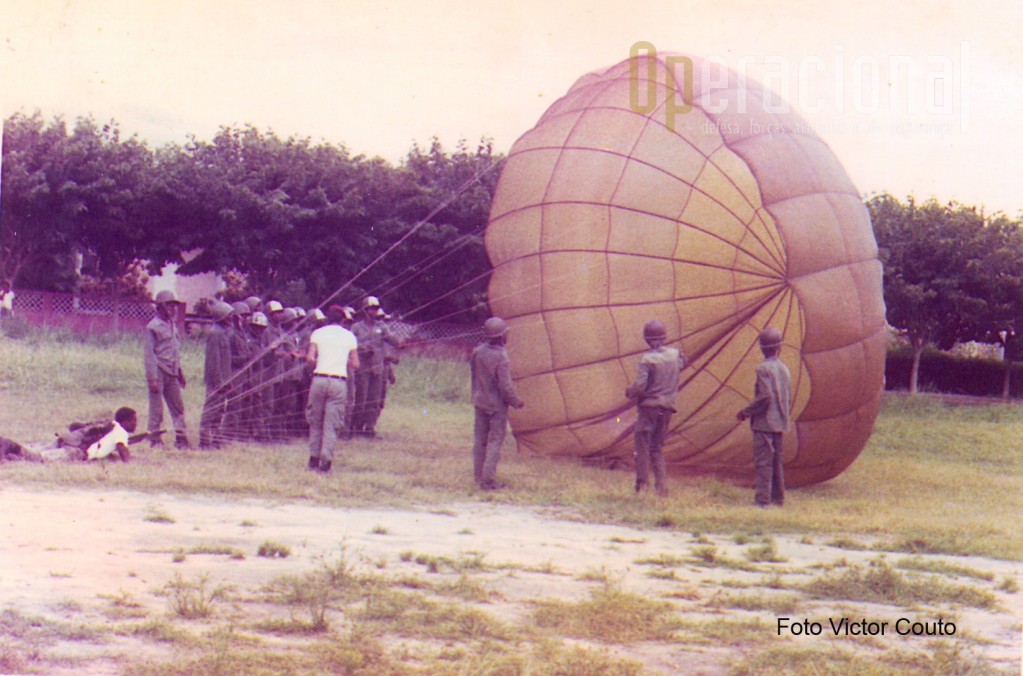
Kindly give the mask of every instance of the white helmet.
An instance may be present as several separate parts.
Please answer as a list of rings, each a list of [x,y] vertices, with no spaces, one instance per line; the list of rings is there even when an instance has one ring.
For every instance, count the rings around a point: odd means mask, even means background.
[[[254,312],[251,317],[249,323],[254,326],[268,327],[268,321],[266,315],[261,312]]]

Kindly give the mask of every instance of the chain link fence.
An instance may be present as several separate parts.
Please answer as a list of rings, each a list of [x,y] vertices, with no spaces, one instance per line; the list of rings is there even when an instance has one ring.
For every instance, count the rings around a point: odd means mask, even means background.
[[[14,300],[14,316],[32,325],[66,329],[79,333],[140,332],[155,315],[154,305],[150,302],[111,297],[89,296],[33,291],[17,291]],[[404,342],[407,352],[427,356],[456,359],[467,358],[475,346],[483,340],[482,327],[477,325],[435,322],[413,322],[395,320],[388,323],[390,330]],[[178,313],[183,331],[190,324],[208,323],[210,319]]]
[[[151,302],[125,299],[116,297],[90,296],[34,291],[17,291],[13,303],[14,317],[36,326],[67,329],[79,333],[99,333],[123,331],[141,331],[155,315],[155,307]]]

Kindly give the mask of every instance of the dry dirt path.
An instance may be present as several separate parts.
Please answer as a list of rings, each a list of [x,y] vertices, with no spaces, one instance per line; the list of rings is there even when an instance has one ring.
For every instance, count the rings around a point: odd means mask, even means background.
[[[618,581],[625,590],[673,602],[678,613],[691,622],[740,616],[762,620],[764,635],[753,641],[646,642],[599,647],[614,656],[640,660],[651,673],[720,673],[739,656],[775,644],[858,647],[847,639],[825,636],[815,639],[777,636],[777,613],[740,610],[714,601],[737,593],[768,598],[779,593],[764,581],[769,577],[791,592],[826,565],[842,560],[855,565],[878,559],[878,552],[845,550],[793,537],[775,537],[779,562],[758,563],[749,570],[698,563],[699,552],[714,548],[718,561],[741,561],[751,545],[730,536],[696,535],[675,530],[648,530],[575,522],[563,515],[493,503],[463,503],[421,511],[332,508],[312,504],[116,491],[57,490],[10,486],[0,489],[0,610],[4,618],[0,640],[11,664],[52,673],[115,673],[140,656],[166,658],[169,648],[144,639],[82,629],[115,625],[117,608],[134,608],[137,616],[177,621],[160,591],[177,575],[190,580],[206,574],[212,584],[229,585],[240,594],[252,593],[282,575],[301,575],[338,556],[342,543],[353,562],[386,575],[432,575],[410,554],[483,561],[477,575],[494,593],[483,609],[503,622],[529,623],[533,601],[554,598],[586,600],[602,576]],[[992,582],[959,578],[955,583],[979,585],[997,595],[998,610],[955,609],[958,635],[938,640],[970,642],[970,651],[988,664],[1011,670],[1019,665],[1022,593],[995,589],[1007,576],[1020,580],[1020,563],[970,557],[925,557],[990,573]],[[932,620],[952,612],[941,608],[904,609],[853,602],[822,602],[807,598],[791,614],[794,620],[850,616],[895,622],[900,616]],[[872,643],[873,648],[924,649],[927,639],[895,637],[889,624],[889,635]],[[255,552],[267,540],[288,546],[288,558],[263,558]],[[33,617],[66,629],[33,635],[24,624]],[[244,553],[244,558],[192,553],[217,547]],[[176,563],[175,552],[187,553]],[[889,554],[893,563],[904,555]]]

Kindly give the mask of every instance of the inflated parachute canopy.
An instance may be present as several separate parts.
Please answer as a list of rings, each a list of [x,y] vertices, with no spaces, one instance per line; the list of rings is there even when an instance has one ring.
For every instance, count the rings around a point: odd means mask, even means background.
[[[869,219],[860,195],[829,148],[798,115],[765,98],[765,89],[720,66],[691,57],[691,68],[673,65],[673,82],[664,65],[680,59],[662,54],[630,59],[604,71],[585,75],[512,147],[494,198],[485,244],[494,268],[488,292],[492,312],[508,320],[513,379],[528,405],[510,416],[519,448],[551,456],[570,456],[602,462],[631,461],[635,407],[623,396],[645,349],[641,327],[652,317],[667,323],[669,344],[680,345],[689,359],[664,449],[669,468],[676,473],[714,473],[745,483],[753,477],[750,430],[734,416],[753,397],[759,331],[775,325],[785,335],[781,357],[792,372],[794,429],[785,437],[786,482],[799,486],[831,479],[855,461],[870,435],[882,395],[886,338],[881,269]]]

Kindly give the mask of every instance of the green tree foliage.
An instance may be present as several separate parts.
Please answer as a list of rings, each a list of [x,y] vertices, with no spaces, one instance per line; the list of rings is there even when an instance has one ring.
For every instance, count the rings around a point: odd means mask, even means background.
[[[400,171],[401,187],[398,193],[401,197],[389,232],[383,233],[385,242],[395,247],[388,263],[373,280],[371,288],[382,289],[384,293],[404,299],[402,305],[408,312],[425,317],[448,317],[457,315],[460,320],[473,319],[481,321],[487,317],[486,289],[490,268],[483,242],[483,237],[492,199],[504,157],[494,155],[491,143],[483,139],[474,150],[461,141],[449,156],[435,137],[428,151],[415,145],[408,154]]]
[[[920,355],[929,344],[946,350],[958,341],[987,340],[1012,331],[1023,308],[1023,237],[1019,223],[999,214],[989,218],[975,208],[954,203],[940,204],[933,199],[919,205],[910,197],[904,204],[887,193],[869,197],[867,204],[884,267],[884,291],[889,324],[904,332],[914,352],[909,390],[916,392]]]
[[[79,119],[70,135],[59,117],[47,125],[39,113],[29,116],[18,113],[4,122],[2,185],[0,203],[0,277],[41,289],[70,290],[76,284],[79,255],[87,264],[87,271],[106,278],[127,275],[145,240],[140,199],[150,175],[153,157],[146,146],[133,138],[122,142],[116,124],[99,125],[90,118]]]
[[[313,144],[309,139],[282,139],[251,127],[223,129],[209,142],[194,140],[184,147],[165,147],[156,154],[157,180],[149,200],[154,221],[148,256],[155,270],[170,262],[183,262],[182,252],[201,252],[183,264],[180,273],[237,271],[247,279],[249,288],[303,304],[318,304],[329,298],[351,303],[367,293],[390,297],[388,305],[408,311],[424,307],[427,316],[474,312],[483,298],[488,264],[482,246],[482,231],[486,223],[499,160],[485,143],[472,154],[462,145],[449,157],[436,141],[427,154],[415,146],[402,166],[393,167],[381,159],[350,155],[344,146]]]
[[[382,159],[351,155],[344,146],[278,136],[252,127],[222,127],[212,139],[162,147],[153,152],[135,139],[121,140],[116,124],[98,125],[90,118],[80,119],[70,135],[59,118],[47,126],[39,114],[30,117],[18,114],[5,122],[4,139],[0,274],[24,287],[56,290],[121,288],[143,278],[136,262],[146,260],[149,274],[158,273],[167,263],[178,263],[180,274],[213,272],[245,282],[233,286],[306,306],[330,300],[353,303],[366,293],[384,297],[386,306],[424,318],[452,316],[462,319],[485,317],[485,288],[489,267],[481,239],[502,160],[485,139],[473,150],[463,142],[449,154],[435,138],[428,150],[415,146],[397,168]],[[84,279],[76,274],[80,260]]]

